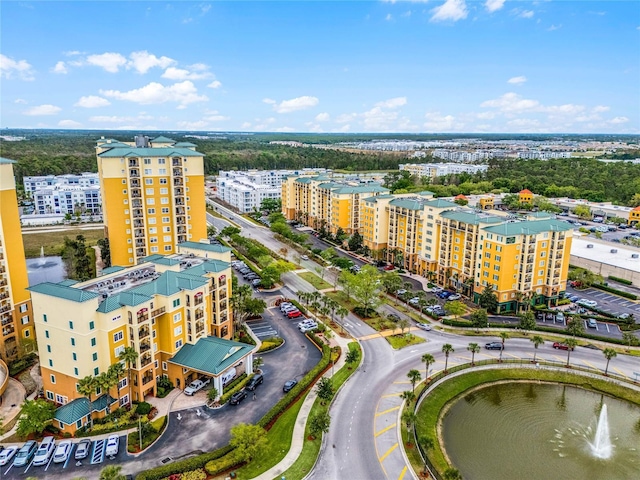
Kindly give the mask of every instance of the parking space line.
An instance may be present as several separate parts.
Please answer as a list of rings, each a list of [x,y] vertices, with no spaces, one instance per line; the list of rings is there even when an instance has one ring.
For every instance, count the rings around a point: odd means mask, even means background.
[[[49,467],[53,461],[55,451],[53,452],[52,452],[51,456],[45,468],[44,467],[44,471],[47,471]]]
[[[7,475],[12,468],[13,466],[13,464],[11,464],[8,469],[4,472],[4,475]]]
[[[378,417],[387,413],[401,409],[400,408],[400,406],[396,406],[388,409],[381,412],[377,412],[374,417]]]
[[[629,378],[630,380],[630,377],[623,372],[618,369],[619,368],[613,367],[612,366],[612,370],[614,370],[620,375],[625,378]]]
[[[399,397],[403,392],[399,392],[395,393],[387,394],[381,396],[381,398]]]
[[[74,448],[76,448],[77,444],[73,443],[71,445],[71,450],[70,448],[69,454],[63,466],[63,468],[64,470],[67,466],[73,454]]]
[[[585,360],[582,360],[584,364],[585,363],[588,366],[594,369],[598,370],[600,369],[589,362]]]
[[[398,443],[396,442],[393,446],[388,449],[382,457],[379,458],[379,461],[382,462],[398,447]]]
[[[374,434],[375,437],[377,437],[380,435],[393,428],[396,427],[397,423],[393,423],[393,424],[381,430]]]
[[[398,478],[398,480],[402,480],[405,475],[405,474],[407,470],[407,466],[405,465],[402,470]]]

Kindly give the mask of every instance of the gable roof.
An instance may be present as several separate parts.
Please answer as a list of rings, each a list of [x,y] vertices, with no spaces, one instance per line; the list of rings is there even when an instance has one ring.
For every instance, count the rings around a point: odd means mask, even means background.
[[[500,223],[504,222],[504,218],[492,215],[480,214],[473,211],[457,210],[448,210],[440,214],[441,217],[471,225],[477,225],[481,223]]]
[[[512,235],[535,235],[543,232],[556,231],[560,232],[565,231],[572,230],[574,227],[566,222],[555,220],[536,220],[532,221],[512,222],[504,223],[500,225],[482,228],[487,232],[505,236]]]
[[[434,200],[429,200],[425,202],[425,205],[432,207],[439,208],[457,208],[460,206],[452,202],[442,199],[432,199]]]
[[[151,140],[150,139],[151,143],[169,143],[174,144],[176,143],[175,140],[169,138],[164,136],[160,136]]]
[[[0,164],[9,164],[18,163],[14,160],[11,160],[3,157],[0,157]]]
[[[186,344],[168,361],[170,362],[191,369],[212,375],[219,375],[247,355],[253,350],[253,346],[246,344],[227,340],[215,337],[210,336],[201,338],[194,344]]]
[[[209,252],[221,253],[230,252],[231,248],[222,245],[214,244],[203,243],[191,241],[187,241],[179,244],[179,247],[184,247],[188,248],[201,250]]]
[[[163,157],[180,156],[187,157],[200,156],[204,157],[204,154],[187,148],[173,147],[142,148],[138,148],[130,146],[126,146],[126,148],[112,148],[99,154],[98,157],[111,158],[134,157]]]
[[[170,296],[175,294],[182,290],[193,290],[208,284],[208,279],[191,275],[185,272],[180,272],[166,271],[160,275],[157,279],[135,288],[128,290],[128,292],[140,294],[150,297],[154,295]]]
[[[80,303],[88,301],[100,296],[98,293],[87,291],[77,288],[73,288],[70,286],[57,283],[45,282],[26,288],[30,291],[73,301]]]
[[[103,410],[108,406],[118,401],[107,394],[103,394],[94,401],[90,403],[86,397],[78,398],[58,408],[54,415],[54,419],[59,421],[67,425],[71,425],[87,416],[90,412]]]

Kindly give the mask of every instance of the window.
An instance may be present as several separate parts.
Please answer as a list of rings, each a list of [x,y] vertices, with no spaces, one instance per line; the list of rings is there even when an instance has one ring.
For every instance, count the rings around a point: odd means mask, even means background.
[[[543,276],[544,274],[544,270],[539,270],[538,272],[538,276]]]
[[[159,164],[165,164],[165,159],[163,158],[159,158],[158,161]]]
[[[180,299],[176,299],[174,300],[173,301],[173,308],[180,306]],[[179,312],[176,316],[180,316]],[[174,321],[176,321],[175,316],[174,317]]]
[[[154,364],[155,369],[158,369],[158,360],[156,360],[155,359]]]
[[[127,190],[125,189],[124,188],[122,193],[125,195],[127,194]]]
[[[23,335],[25,338],[29,338],[30,336],[30,329],[26,329],[25,331],[24,329]]]
[[[543,260],[542,260],[539,262],[539,266],[542,267],[546,266],[545,265],[545,261]]]
[[[21,304],[23,305],[20,305],[19,309],[20,313],[23,313],[27,311],[28,310],[28,306],[25,304]]]
[[[167,171],[166,172],[166,168],[160,168],[159,170],[159,174],[162,175],[166,175]],[[161,184],[163,183],[161,182],[160,182]]]
[[[98,355],[95,351],[92,355],[92,359],[93,361],[97,361]]]
[[[78,376],[79,375],[79,371],[77,367],[74,367],[74,375]]]
[[[151,164],[151,160],[150,158],[146,158],[143,160],[145,165],[149,165]]]
[[[158,253],[158,249],[159,250],[157,246],[152,246],[151,248],[151,252],[154,253]]]
[[[123,389],[121,388],[125,388],[128,384],[128,381],[127,377],[121,378],[118,384],[118,388]]]
[[[97,367],[95,368],[94,369],[94,376],[98,376],[99,374],[99,368]]]
[[[49,334],[48,330],[45,330],[45,337],[48,338],[49,338]]]
[[[497,275],[493,275],[493,279],[494,281],[498,281],[499,280],[499,276]]]
[[[163,185],[167,184],[167,179],[165,178],[161,178],[160,180],[159,178],[159,182],[162,186]]]
[[[53,361],[54,360],[50,359],[48,361],[50,367],[53,367]]]
[[[546,255],[546,252],[541,252],[540,256],[543,257],[547,256]]]
[[[179,326],[174,328],[174,336],[177,336],[182,334],[182,326]]]
[[[46,392],[47,399],[48,399],[53,401],[54,397],[54,396],[53,392],[49,391]]]
[[[146,204],[149,205],[154,205],[155,203],[155,199],[153,198],[147,198],[146,200]]]
[[[168,369],[167,366],[167,362],[164,362],[163,360],[162,365],[162,370],[166,370],[165,371]]]
[[[95,337],[91,339],[91,346],[96,346],[96,339]]]
[[[145,180],[145,184],[148,185],[152,185],[153,183],[153,178],[146,178]]]
[[[170,223],[170,217],[162,217],[162,222],[165,223]]]
[[[71,337],[70,342],[71,340],[71,345],[74,346],[75,346],[75,338]]]
[[[90,321],[89,324],[89,330],[93,330],[95,327],[95,325],[94,321]]]
[[[47,322],[47,315],[45,314],[43,314],[43,321],[46,322]]]
[[[494,267],[495,272],[496,271],[500,271],[500,266],[496,265]]]
[[[77,361],[77,354],[74,352],[72,352],[72,357],[74,361]]]
[[[170,251],[172,250],[172,246],[170,245],[165,245],[164,250],[165,252]]]
[[[152,188],[149,188],[145,189],[145,194],[148,195],[153,195],[154,193],[154,189]]]
[[[183,343],[182,339],[179,340],[175,342],[175,348],[177,349],[182,347]]]
[[[51,346],[49,345],[47,345],[47,352],[50,353],[51,353]]]
[[[155,208],[149,208],[148,210],[147,208],[147,213],[150,215],[154,215],[155,213]]]
[[[152,171],[151,169],[144,169],[144,175],[151,175]]]
[[[119,358],[120,354],[124,351],[125,345],[117,347],[114,350],[114,354],[115,358]]]
[[[163,229],[163,233],[170,233],[171,231],[171,227],[169,226],[164,226]]]
[[[168,193],[168,188],[160,188],[160,194],[163,195],[167,195]]]
[[[496,255],[495,258],[496,262],[500,262],[501,260],[501,256]]]
[[[129,398],[128,393],[121,398],[120,399],[120,405],[121,407],[127,405],[129,402]]]
[[[153,225],[157,224],[156,223],[156,218],[149,218],[148,220],[148,224]]]
[[[123,339],[123,331],[118,331],[113,336],[113,340],[115,344]]]
[[[53,385],[54,383],[55,385],[56,381],[55,375],[51,374],[50,377],[50,381]]]
[[[151,244],[158,243],[158,238],[154,236],[155,237],[150,237],[150,242]]]
[[[69,327],[72,331],[74,327],[73,325],[73,321],[69,321]]]

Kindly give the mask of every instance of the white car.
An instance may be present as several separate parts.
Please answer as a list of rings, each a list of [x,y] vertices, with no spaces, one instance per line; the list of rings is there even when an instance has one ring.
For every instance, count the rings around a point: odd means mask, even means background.
[[[116,433],[108,437],[106,446],[105,451],[105,455],[108,457],[112,457],[118,455],[119,443],[119,437]]]
[[[303,333],[314,330],[318,328],[318,326],[315,322],[313,323],[308,323],[298,328]]]
[[[459,294],[453,294],[448,297],[447,300],[450,301],[460,300],[463,297]]]
[[[414,305],[418,305],[420,298],[418,297],[412,297],[408,302],[409,304]]]
[[[397,290],[396,295],[399,296],[403,295],[407,293],[407,290],[405,289],[399,289],[401,290]]]
[[[188,385],[184,390],[184,394],[187,395],[192,395],[203,388],[210,380],[205,381],[198,379],[199,380],[195,380]]]
[[[303,260],[309,260],[309,257],[306,255],[301,255],[300,259],[301,258]]]
[[[0,466],[4,466],[8,464],[12,459],[15,455],[18,450],[18,446],[9,446],[5,448],[0,453]]]
[[[430,331],[432,328],[430,324],[422,323],[418,323],[416,326],[421,329],[425,330],[426,331]]]
[[[66,461],[69,456],[70,452],[71,452],[72,444],[71,440],[62,440],[58,445],[54,453],[53,463],[62,463]]]
[[[52,455],[55,448],[55,439],[51,436],[47,436],[49,437],[44,437],[33,459],[33,466],[42,466],[47,464]]]

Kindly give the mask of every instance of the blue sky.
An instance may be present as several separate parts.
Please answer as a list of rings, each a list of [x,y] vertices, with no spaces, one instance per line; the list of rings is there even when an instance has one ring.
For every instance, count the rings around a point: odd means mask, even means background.
[[[363,132],[513,132],[640,133],[640,4],[636,1],[603,1],[431,0],[427,1],[166,2],[4,1],[0,4],[1,127],[47,128],[232,131]]]

